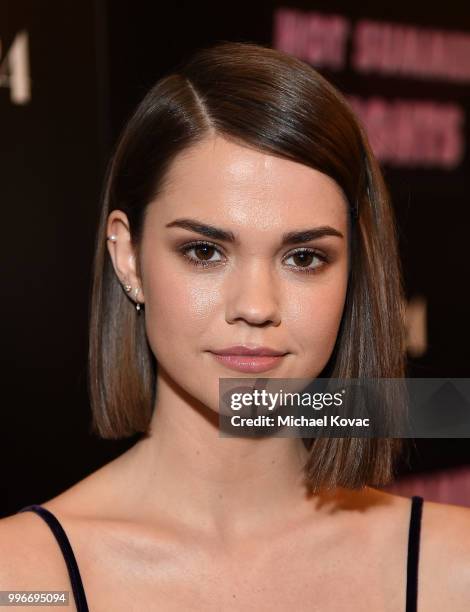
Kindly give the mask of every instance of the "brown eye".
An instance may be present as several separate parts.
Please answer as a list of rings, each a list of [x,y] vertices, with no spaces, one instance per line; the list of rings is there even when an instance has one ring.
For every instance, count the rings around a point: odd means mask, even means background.
[[[315,272],[326,264],[328,260],[326,256],[312,249],[305,248],[296,251],[290,254],[285,260],[294,259],[295,265],[289,267],[297,268],[298,271],[308,273]],[[314,265],[311,265],[315,259],[321,262]]]
[[[208,242],[194,242],[182,246],[180,250],[182,254],[188,262],[196,266],[208,267],[216,265],[222,262],[222,256],[215,260],[213,259],[214,254],[222,255],[220,249],[215,245]],[[329,260],[327,256],[313,249],[303,248],[291,253],[286,259],[292,259],[295,261],[294,265],[289,265],[295,272],[314,273],[325,266]],[[315,265],[311,265],[316,258],[320,262]],[[189,254],[192,250],[195,256]]]
[[[302,267],[304,266],[308,266],[311,262],[313,257],[315,256],[314,253],[300,252],[293,255],[294,260],[298,266]]]
[[[198,258],[202,259],[203,260],[210,260],[212,255],[214,251],[214,247],[204,244],[203,245],[199,245],[195,247],[193,247],[194,251]]]
[[[180,250],[185,258],[192,264],[202,266],[210,266],[219,263],[223,259],[212,259],[214,253],[220,253],[220,250],[215,245],[204,242],[197,242],[184,245]],[[194,252],[194,256],[189,254],[192,250]]]

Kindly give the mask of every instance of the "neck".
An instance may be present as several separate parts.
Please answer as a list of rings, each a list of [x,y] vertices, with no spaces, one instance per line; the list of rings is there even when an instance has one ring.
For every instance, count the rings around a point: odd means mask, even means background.
[[[158,381],[158,394],[149,435],[138,442],[127,455],[129,463],[130,499],[144,519],[163,514],[190,527],[225,534],[241,534],[283,525],[294,513],[311,507],[303,480],[304,476],[302,467],[308,455],[301,439],[276,437],[251,438],[223,437],[219,436],[218,415],[206,407],[199,405],[183,393],[177,393],[163,376]]]

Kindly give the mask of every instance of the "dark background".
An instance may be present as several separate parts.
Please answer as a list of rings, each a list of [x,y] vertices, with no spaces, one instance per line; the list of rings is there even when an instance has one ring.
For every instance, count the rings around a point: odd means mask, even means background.
[[[25,105],[12,104],[8,87],[0,87],[0,178],[2,273],[2,359],[0,516],[10,514],[26,504],[46,501],[129,447],[135,440],[103,441],[90,435],[90,412],[86,383],[88,309],[91,267],[103,175],[110,152],[127,118],[152,84],[195,50],[218,40],[235,40],[272,45],[273,11],[280,6],[345,16],[353,22],[363,17],[412,25],[470,32],[470,9],[464,4],[431,5],[424,2],[399,2],[362,5],[356,2],[188,2],[169,3],[92,0],[64,2],[57,0],[0,0],[0,36],[3,60],[20,30],[28,31],[32,99]],[[423,295],[428,305],[427,350],[421,357],[410,359],[410,375],[425,377],[470,377],[470,347],[468,269],[470,172],[468,152],[461,166],[451,171],[383,166],[397,214],[408,298]],[[348,69],[338,72],[320,71],[346,94],[456,102],[470,112],[470,84],[451,84],[438,81],[359,75]],[[470,463],[470,445],[467,439],[418,440],[409,465],[402,464],[400,473],[428,471]],[[470,138],[467,120],[465,129],[467,144]]]

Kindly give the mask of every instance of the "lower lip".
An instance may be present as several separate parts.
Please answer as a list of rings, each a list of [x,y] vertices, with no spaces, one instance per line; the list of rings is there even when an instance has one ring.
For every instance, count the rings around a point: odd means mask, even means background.
[[[239,355],[221,355],[213,353],[214,357],[221,363],[231,369],[243,372],[263,372],[271,369],[279,364],[285,355],[273,356],[261,356]]]

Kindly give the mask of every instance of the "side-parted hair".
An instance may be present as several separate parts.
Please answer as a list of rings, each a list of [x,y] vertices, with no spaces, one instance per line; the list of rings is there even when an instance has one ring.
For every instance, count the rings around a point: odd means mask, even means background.
[[[129,219],[132,244],[138,256],[147,205],[163,191],[169,166],[179,153],[214,133],[241,145],[304,164],[333,178],[344,192],[350,207],[350,272],[345,306],[334,350],[321,376],[344,378],[401,378],[405,376],[404,298],[395,219],[387,189],[364,130],[344,96],[311,66],[285,53],[255,44],[223,41],[198,51],[170,74],[160,79],[144,97],[122,132],[109,164],[103,190],[101,215],[96,240],[90,308],[88,384],[93,416],[92,431],[104,438],[121,438],[148,431],[155,400],[155,387],[158,364],[146,339],[145,316],[137,314],[133,303],[121,287],[106,246],[107,219],[111,211],[121,209]],[[388,484],[394,476],[394,462],[404,448],[401,438],[323,438],[303,439],[309,454],[304,468],[306,481],[312,491],[338,486],[350,488]]]

